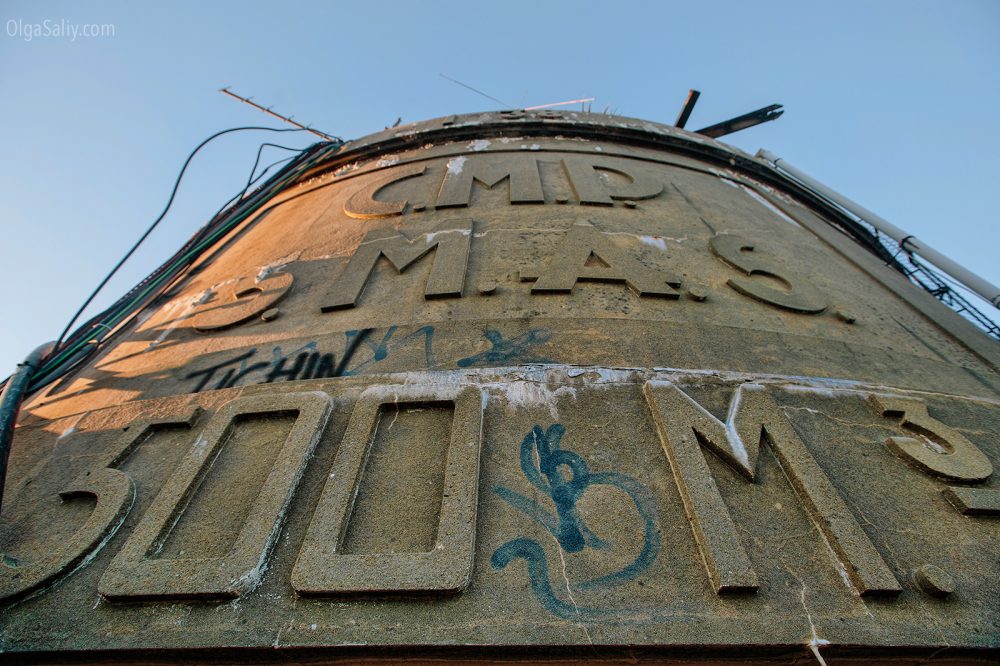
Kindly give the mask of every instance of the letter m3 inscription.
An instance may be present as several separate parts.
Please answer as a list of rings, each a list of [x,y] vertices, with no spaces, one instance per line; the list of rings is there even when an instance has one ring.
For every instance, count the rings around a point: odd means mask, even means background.
[[[902,591],[899,583],[827,476],[763,387],[749,384],[740,386],[731,400],[727,422],[721,422],[674,385],[664,380],[645,383],[644,392],[680,493],[710,580],[717,593],[757,590],[758,582],[746,551],[701,450],[701,445],[709,448],[731,467],[752,483],[755,479],[761,443],[766,441],[778,459],[795,492],[846,570],[852,584],[862,596],[892,596]]]

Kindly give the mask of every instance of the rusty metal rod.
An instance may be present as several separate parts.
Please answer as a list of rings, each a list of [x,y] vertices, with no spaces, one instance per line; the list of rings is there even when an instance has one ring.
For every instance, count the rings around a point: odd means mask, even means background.
[[[688,95],[677,119],[675,123],[675,126],[682,129],[684,128],[700,96],[700,91],[694,89],[690,89]]]
[[[695,133],[714,138],[718,138],[756,125],[775,120],[783,114],[782,104],[774,104],[710,126],[700,129]]]

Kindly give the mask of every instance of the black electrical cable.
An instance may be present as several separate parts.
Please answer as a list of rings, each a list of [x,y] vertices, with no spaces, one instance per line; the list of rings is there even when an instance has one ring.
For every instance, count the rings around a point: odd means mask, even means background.
[[[124,325],[130,324],[145,306],[163,292],[216,241],[248,218],[269,200],[285,189],[304,173],[327,158],[333,152],[340,149],[341,143],[319,142],[308,147],[291,158],[292,162],[286,165],[249,195],[217,214],[168,260],[108,308],[82,325],[67,339],[38,372],[30,390],[34,391],[62,377],[96,352],[101,341],[90,332],[95,328],[105,329],[104,340],[114,330],[120,330],[125,316],[131,313]],[[264,176],[263,172],[256,178],[252,178],[251,183]]]
[[[267,142],[263,142],[258,148],[255,161],[250,173],[247,186],[244,191],[249,188],[253,181],[257,180],[254,175],[259,164],[264,148],[269,147],[277,148],[295,153],[301,153],[305,150],[301,148],[294,148],[273,143]],[[285,159],[292,159],[293,156]]]
[[[204,237],[210,233],[215,226],[224,222],[227,216],[237,214],[237,207],[251,200],[260,192],[265,192],[275,183],[280,182],[284,175],[295,169],[298,163],[310,160],[315,149],[331,145],[320,142],[308,147],[292,157],[293,162],[284,167],[249,195],[246,194],[247,187],[232,198],[217,211],[207,224],[197,231],[187,243],[179,249],[175,256],[182,254]],[[279,160],[268,167],[269,168],[283,161]],[[240,202],[236,205],[230,206],[235,202]],[[159,270],[167,266],[164,264]]]
[[[220,214],[231,204],[245,197],[250,188],[257,182],[273,167],[281,163],[295,158],[295,155],[290,156],[274,162],[265,167],[261,173],[255,177],[256,171],[261,159],[263,151],[265,147],[273,147],[285,150],[291,151],[297,154],[304,152],[304,149],[292,148],[272,143],[266,142],[261,144],[258,148],[255,160],[243,190],[228,201],[216,214]]]
[[[160,214],[138,240],[119,261],[88,297],[77,311],[63,330],[56,342],[56,349],[58,350],[66,336],[81,314],[118,270],[132,255],[165,217],[175,198],[182,178],[194,156],[206,145],[216,138],[229,133],[240,131],[300,132],[305,130],[294,128],[276,128],[260,126],[242,126],[216,132],[201,142],[187,157],[176,179],[168,200],[163,210]]]
[[[227,201],[216,213],[212,221],[232,204],[245,196],[248,189],[266,175],[268,171],[279,164],[296,158],[296,154],[289,157],[278,160],[268,165],[254,178],[251,171],[251,177],[253,178],[243,190]],[[154,275],[160,274],[160,271],[155,271],[118,301],[120,302],[126,300],[128,296],[136,292],[141,286],[150,282]],[[91,353],[84,353],[80,358],[75,360],[66,370],[67,372],[80,362],[86,359]],[[196,233],[192,240],[200,239],[205,236],[206,227]],[[141,308],[136,308],[135,312],[129,320],[122,323],[122,325],[126,326],[133,321]],[[195,261],[198,257],[193,257],[176,273],[181,273],[185,268]],[[182,254],[184,250],[195,244],[191,240],[176,254]],[[109,311],[108,310],[96,316],[93,321],[88,321],[87,324],[91,324]],[[167,283],[161,291],[165,291],[170,287]],[[85,324],[84,329],[92,328],[95,326],[89,326]],[[297,149],[285,148],[298,152],[302,152]],[[263,144],[265,145],[276,146],[275,144]],[[88,352],[84,348],[83,352]],[[256,171],[256,164],[254,169]],[[284,148],[283,146],[277,146]]]
[[[264,147],[270,146],[292,151],[298,154],[303,153],[306,149],[301,149],[286,147],[271,143],[264,143],[259,146],[254,164],[251,170],[246,184],[241,191],[234,195],[222,205],[209,220],[213,221],[234,203],[244,198],[251,187],[258,182],[267,174],[269,170],[281,163],[295,159],[298,155],[293,155],[273,162],[268,165],[255,177],[256,170]]]
[[[224,223],[227,216],[233,214],[239,207],[225,210],[229,204],[245,194],[245,188],[235,196],[216,213],[205,226],[201,229],[169,260],[134,287],[114,304],[79,327],[69,339],[64,340],[59,351],[73,347],[82,336],[90,337],[90,331],[96,327],[104,327],[110,331],[110,327],[100,321],[110,312],[114,312],[148,284],[158,279],[176,257],[184,253],[220,223]],[[31,388],[35,390],[65,374],[96,351],[96,345],[82,348],[77,344],[73,351],[53,355],[39,374],[40,378]],[[317,148],[339,147],[340,144],[330,144],[321,142],[308,147],[292,157],[295,161],[308,161],[317,152]],[[296,168],[295,163],[287,166],[259,188],[248,200],[281,182],[285,174]],[[280,160],[265,169],[256,179],[251,176],[251,183],[260,179],[268,169],[284,160]],[[57,377],[45,378],[57,367],[62,368]],[[226,215],[220,215],[224,210]],[[245,203],[241,201],[240,206]]]

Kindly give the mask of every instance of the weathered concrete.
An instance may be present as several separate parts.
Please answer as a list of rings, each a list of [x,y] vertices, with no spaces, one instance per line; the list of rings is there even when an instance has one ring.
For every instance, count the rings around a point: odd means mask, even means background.
[[[30,401],[16,437],[1,528],[0,641],[8,656],[58,660],[74,656],[152,658],[162,649],[285,649],[266,658],[354,659],[391,646],[416,654],[469,658],[469,645],[494,645],[491,657],[623,656],[628,645],[643,648],[635,656],[912,657],[984,658],[1000,643],[1000,490],[993,470],[1000,462],[1000,348],[826,223],[834,214],[748,156],[709,139],[648,122],[588,114],[513,112],[448,118],[395,129],[352,143],[233,234],[93,363]],[[552,652],[523,653],[522,646],[547,646]]]

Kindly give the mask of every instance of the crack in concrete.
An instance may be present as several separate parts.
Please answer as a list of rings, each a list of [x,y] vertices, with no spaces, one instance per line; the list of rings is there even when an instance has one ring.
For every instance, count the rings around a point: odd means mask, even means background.
[[[800,601],[806,614],[812,636],[807,645],[821,666],[828,666],[819,651],[819,647],[824,647],[829,645],[831,642],[825,639],[819,638],[818,634],[805,600],[807,590],[806,586],[803,582],[800,597]]]
[[[566,570],[566,564],[561,545],[556,537],[552,535],[556,542],[557,550],[561,563],[561,574],[566,588],[570,603],[572,604],[577,615],[578,620],[576,623],[583,632],[591,648],[595,647],[592,639],[586,626],[583,622],[579,607],[572,593]]]
[[[780,407],[784,411],[806,411],[826,418],[840,424],[865,429],[872,429],[884,432],[887,430],[883,424],[873,423],[868,424],[856,422],[846,419],[840,418],[823,411],[812,408],[804,407],[797,407],[784,405]]]

